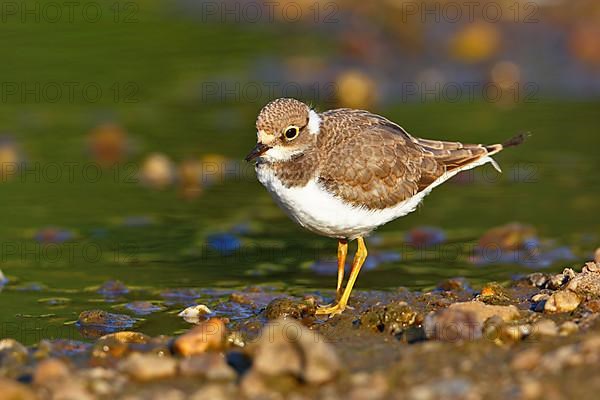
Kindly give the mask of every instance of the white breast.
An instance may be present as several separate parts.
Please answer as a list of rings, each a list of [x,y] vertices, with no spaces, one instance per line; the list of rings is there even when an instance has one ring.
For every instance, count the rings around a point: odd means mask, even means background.
[[[318,182],[316,178],[309,181],[305,186],[288,188],[275,176],[267,164],[258,164],[256,169],[258,179],[267,189],[282,209],[295,221],[302,226],[320,235],[337,238],[346,238],[353,239],[360,236],[365,236],[378,227],[390,221],[414,211],[423,198],[434,188],[459,172],[490,162],[495,163],[491,157],[485,157],[477,162],[443,175],[424,190],[416,195],[393,206],[382,210],[373,210],[348,204],[325,190]]]

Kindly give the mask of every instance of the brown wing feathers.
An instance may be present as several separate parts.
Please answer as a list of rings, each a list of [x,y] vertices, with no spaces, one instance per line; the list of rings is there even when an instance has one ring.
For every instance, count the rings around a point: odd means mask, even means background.
[[[516,137],[502,144],[497,144],[488,146],[414,138],[398,126],[382,117],[367,113],[350,110],[335,110],[321,114],[323,118],[320,148],[323,152],[320,157],[319,181],[328,191],[350,203],[372,209],[381,209],[393,206],[425,189],[444,174],[501,151],[505,147],[522,143],[523,137]]]

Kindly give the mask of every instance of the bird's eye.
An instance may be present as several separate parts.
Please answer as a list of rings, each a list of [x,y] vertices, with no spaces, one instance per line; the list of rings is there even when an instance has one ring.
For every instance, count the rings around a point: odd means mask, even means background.
[[[298,136],[299,132],[299,128],[295,126],[291,126],[287,128],[286,129],[284,135],[287,140],[292,140],[296,138]]]

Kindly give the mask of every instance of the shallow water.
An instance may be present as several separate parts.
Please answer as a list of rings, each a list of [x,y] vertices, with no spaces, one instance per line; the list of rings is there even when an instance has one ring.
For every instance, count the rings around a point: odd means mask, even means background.
[[[3,259],[1,268],[9,281],[0,294],[2,334],[31,344],[47,337],[83,338],[74,322],[81,311],[97,308],[139,317],[138,330],[154,334],[171,334],[188,326],[175,313],[196,301],[210,306],[228,298],[228,291],[216,296],[211,289],[238,289],[253,285],[273,286],[292,293],[331,293],[335,280],[331,262],[335,253],[336,241],[304,232],[285,217],[249,172],[210,186],[200,198],[189,202],[178,198],[175,188],[157,192],[135,183],[121,183],[106,179],[97,183],[75,182],[43,183],[11,181],[3,184],[2,204],[6,217],[2,226]],[[368,239],[371,257],[379,262],[366,265],[356,289],[431,288],[446,277],[466,277],[474,286],[491,280],[503,281],[536,268],[507,262],[476,265],[469,261],[478,238],[488,229],[514,220],[532,225],[550,248],[565,246],[577,257],[574,261],[558,261],[542,268],[553,271],[589,258],[598,241],[597,201],[598,180],[593,138],[587,143],[577,143],[578,131],[596,117],[597,104],[561,104],[547,103],[501,112],[487,109],[487,105],[454,108],[448,112],[448,124],[458,127],[457,114],[470,121],[487,112],[490,119],[481,130],[490,134],[464,133],[466,139],[502,136],[494,132],[513,132],[521,126],[544,122],[527,144],[497,157],[506,172],[495,182],[485,182],[477,170],[474,183],[452,182],[435,190],[415,213],[385,226]],[[447,242],[421,251],[405,244],[406,231],[423,224],[442,228]],[[437,107],[414,107],[411,113],[404,107],[387,111],[417,132],[437,132],[442,131],[424,116]],[[138,316],[124,305],[138,299],[166,306],[164,311]],[[113,297],[99,293],[100,285],[109,280],[121,280],[130,291]],[[198,295],[173,301],[164,291],[177,288],[195,288]],[[209,148],[213,152],[242,156],[237,144],[221,143]],[[515,167],[535,170],[532,182],[510,179]],[[247,128],[234,133],[248,147],[252,146],[251,120]],[[160,149],[176,159],[182,152],[167,140]],[[61,234],[38,232],[48,225],[66,231]],[[23,138],[24,147],[35,148],[37,138]],[[230,243],[231,237],[210,236],[229,231],[239,242]],[[574,133],[565,144],[564,132],[567,126]],[[480,174],[494,174],[485,168]],[[579,117],[567,120],[575,112]]]
[[[152,6],[137,25],[112,27],[107,38],[101,26],[66,26],[41,39],[34,24],[11,26],[25,44],[34,38],[37,48],[30,48],[45,65],[33,69],[27,53],[14,56],[14,62],[23,68],[1,65],[0,71],[17,81],[73,79],[98,82],[106,89],[116,82],[136,82],[140,100],[132,103],[105,98],[95,103],[63,100],[57,103],[15,100],[4,103],[1,113],[5,129],[20,147],[28,167],[0,184],[2,258],[0,268],[9,280],[0,293],[0,337],[13,337],[27,344],[54,337],[85,339],[75,323],[80,312],[96,308],[141,318],[135,329],[155,335],[174,333],[190,325],[175,315],[186,305],[198,302],[213,306],[227,300],[231,291],[254,285],[272,286],[289,293],[331,293],[336,277],[323,272],[322,263],[335,257],[336,241],[306,233],[286,218],[255,179],[252,167],[241,161],[255,141],[254,117],[264,102],[239,99],[205,102],[197,94],[199,82],[221,73],[241,77],[254,60],[256,46],[285,49],[285,40],[260,29],[220,31],[221,27],[165,19],[159,23],[165,36],[158,35]],[[470,261],[477,239],[490,228],[515,221],[532,225],[549,250],[565,247],[574,255],[574,261],[559,261],[538,267],[553,271],[589,258],[600,242],[598,156],[600,137],[589,130],[598,128],[600,103],[541,101],[507,108],[488,103],[452,104],[406,104],[373,107],[417,136],[474,142],[499,142],[523,130],[534,134],[526,144],[496,157],[505,172],[500,177],[489,165],[435,190],[415,213],[382,227],[367,243],[373,260],[358,279],[357,290],[398,288],[429,289],[447,277],[466,277],[474,286],[490,280],[503,281],[536,268],[511,262],[476,265]],[[205,170],[205,177],[214,180],[197,200],[183,200],[174,186],[158,192],[141,185],[136,177],[144,156],[158,150],[176,161],[217,153],[232,160],[221,175]],[[86,132],[104,120],[116,121],[128,129],[133,149],[121,165],[97,170],[86,151]],[[407,231],[419,226],[440,227],[446,236],[446,243],[421,251],[404,244]],[[210,39],[225,35],[239,61],[230,65],[206,62],[208,56],[217,61],[222,50]],[[44,45],[56,42],[78,53],[77,62],[67,63],[57,53],[45,52]],[[165,310],[138,316],[124,305],[133,301],[149,301]],[[108,280],[121,280],[130,290],[111,298],[97,291]],[[174,300],[168,290],[192,288],[198,293]],[[234,234],[234,240],[211,236],[225,233]],[[70,36],[71,29],[85,35]]]

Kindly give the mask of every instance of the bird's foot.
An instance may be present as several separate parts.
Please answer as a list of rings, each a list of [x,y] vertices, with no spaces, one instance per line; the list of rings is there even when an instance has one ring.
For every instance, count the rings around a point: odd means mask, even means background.
[[[318,307],[315,313],[317,315],[328,315],[330,318],[334,316],[342,313],[347,307],[345,304],[342,304],[338,303],[332,306],[330,305],[320,306]]]

